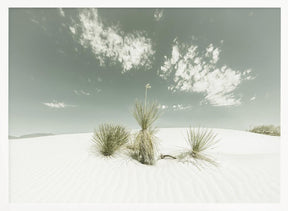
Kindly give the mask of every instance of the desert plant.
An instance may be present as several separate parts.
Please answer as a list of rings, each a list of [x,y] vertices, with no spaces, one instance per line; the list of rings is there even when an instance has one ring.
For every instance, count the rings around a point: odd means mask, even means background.
[[[155,130],[147,129],[143,130],[141,130],[135,134],[135,137],[133,151],[131,154],[133,158],[137,160],[143,164],[152,165],[155,163],[156,144],[155,143],[156,139],[157,139],[155,135]]]
[[[96,146],[100,153],[104,155],[105,156],[110,156],[112,155],[125,144],[128,142],[130,134],[125,127],[121,126],[122,125],[106,124],[101,124],[98,129],[94,131],[94,134],[92,139],[96,144]]]
[[[141,128],[141,130],[136,133],[133,146],[132,157],[140,162],[144,164],[153,165],[155,161],[155,157],[156,145],[155,147],[156,135],[157,129],[153,127],[153,123],[158,119],[160,112],[157,104],[155,103],[150,104],[147,100],[147,89],[152,87],[148,83],[145,87],[145,99],[144,104],[138,101],[137,100],[134,106],[133,115],[136,120]]]
[[[136,101],[134,106],[133,115],[142,130],[145,130],[152,127],[152,124],[159,118],[160,112],[159,114],[159,109],[157,103],[148,104],[146,103],[144,104],[138,101]]]
[[[217,136],[213,131],[214,130],[203,128],[189,128],[187,131],[187,135],[186,140],[190,147],[191,148],[187,151],[177,156],[180,160],[188,156],[188,157],[192,157],[196,159],[203,160],[204,160],[212,164],[216,165],[216,162],[211,158],[207,155],[204,153],[208,150],[214,148],[218,141],[217,138],[216,140]]]
[[[257,133],[262,134],[274,136],[280,136],[280,126],[268,125],[259,125],[261,126],[256,126],[249,130],[249,132]]]

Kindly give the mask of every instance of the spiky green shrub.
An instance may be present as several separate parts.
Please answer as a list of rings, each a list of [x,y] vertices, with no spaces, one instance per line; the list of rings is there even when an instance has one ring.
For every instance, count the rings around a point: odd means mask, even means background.
[[[196,159],[204,160],[210,163],[215,164],[216,164],[216,162],[208,156],[205,152],[210,149],[214,148],[218,141],[217,138],[217,134],[214,133],[213,130],[204,128],[188,128],[187,133],[186,142],[189,144],[190,148],[189,150],[179,155],[178,156],[179,159],[183,159],[185,157],[192,157]]]
[[[105,156],[110,156],[112,155],[125,144],[128,142],[130,134],[126,128],[120,125],[108,124],[101,124],[98,129],[94,131],[93,137],[92,139],[96,144],[96,146],[100,153],[104,155]]]
[[[141,130],[135,134],[134,146],[133,154],[132,152],[132,157],[144,164],[153,165],[155,162],[155,155],[156,147],[155,143],[156,139],[155,133],[158,131],[152,126],[154,122],[158,119],[160,114],[158,106],[156,103],[149,104],[138,102],[137,100],[134,106],[133,115],[136,120],[141,128]]]
[[[280,126],[268,125],[259,125],[261,126],[256,126],[249,130],[249,132],[257,133],[262,134],[274,136],[280,136]]]
[[[160,114],[159,111],[158,104],[156,103],[149,104],[143,105],[143,103],[136,101],[134,106],[133,115],[142,130],[145,130],[152,127],[152,124],[158,119]]]

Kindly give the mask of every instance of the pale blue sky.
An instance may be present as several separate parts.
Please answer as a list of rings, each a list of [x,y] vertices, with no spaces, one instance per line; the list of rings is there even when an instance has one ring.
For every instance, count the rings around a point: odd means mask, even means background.
[[[90,132],[102,122],[117,122],[133,128],[138,127],[130,112],[136,98],[144,99],[144,85],[149,82],[152,86],[148,94],[149,100],[157,100],[163,110],[163,114],[157,123],[157,127],[186,127],[191,125],[245,130],[254,125],[263,124],[280,124],[280,9],[130,9],[27,9],[9,9],[9,135],[21,135],[31,133],[67,133]]]

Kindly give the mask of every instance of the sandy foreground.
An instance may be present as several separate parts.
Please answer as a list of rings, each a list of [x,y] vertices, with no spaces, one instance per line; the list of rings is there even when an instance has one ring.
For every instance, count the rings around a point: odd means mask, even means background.
[[[115,202],[132,203],[136,202],[145,203],[153,202],[164,203],[209,203],[213,202],[230,203],[268,203],[279,202],[280,198],[280,138],[234,130],[214,129],[220,140],[216,149],[211,153],[219,164],[218,167],[203,163],[198,167],[191,162],[180,162],[176,160],[167,159],[159,160],[154,167],[143,165],[123,154],[110,158],[104,158],[95,153],[95,148],[91,138],[93,133],[60,135],[25,139],[9,140],[10,146],[10,201],[17,203],[25,202],[30,203],[44,202],[49,203],[59,202],[64,203],[88,203],[99,202],[108,203]],[[174,155],[188,148],[185,138],[186,128],[161,128],[158,133],[158,149],[160,153]]]

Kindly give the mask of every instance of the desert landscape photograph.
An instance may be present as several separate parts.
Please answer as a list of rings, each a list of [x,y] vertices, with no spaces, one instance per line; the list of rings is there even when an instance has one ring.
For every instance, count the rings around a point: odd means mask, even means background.
[[[280,45],[280,8],[71,8],[9,8],[9,159],[9,203],[18,203],[187,203],[191,204],[204,203],[280,203],[280,143],[281,136],[280,107],[281,90]]]

